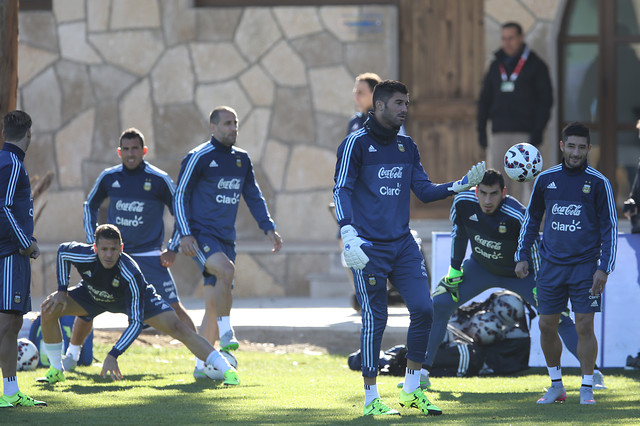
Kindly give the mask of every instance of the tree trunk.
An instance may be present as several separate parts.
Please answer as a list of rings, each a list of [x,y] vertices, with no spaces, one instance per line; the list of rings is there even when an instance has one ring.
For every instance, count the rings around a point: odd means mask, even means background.
[[[19,0],[2,0],[0,3],[0,103],[0,117],[4,117],[6,113],[16,108],[17,88],[18,43],[18,20]],[[5,142],[0,135],[0,142]]]

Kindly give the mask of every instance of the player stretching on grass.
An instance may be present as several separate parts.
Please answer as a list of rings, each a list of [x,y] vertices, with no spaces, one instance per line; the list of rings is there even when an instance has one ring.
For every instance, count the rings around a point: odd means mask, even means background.
[[[144,160],[147,150],[142,132],[135,128],[129,128],[122,133],[117,151],[123,163],[104,170],[97,179],[84,204],[84,224],[87,243],[93,244],[99,208],[105,199],[109,197],[108,223],[117,225],[123,238],[124,250],[139,266],[146,280],[151,283],[162,298],[171,305],[180,319],[192,330],[197,330],[179,299],[175,283],[169,269],[175,259],[179,244],[179,234],[175,231],[166,250],[161,251],[164,238],[163,212],[166,205],[173,213],[173,195],[176,187],[168,174]],[[77,317],[74,322],[70,343],[63,361],[65,370],[69,371],[74,369],[80,357],[81,345],[92,330],[93,318],[83,318]]]
[[[526,208],[516,199],[507,195],[502,174],[498,171],[489,168],[475,190],[461,192],[456,196],[452,205],[450,218],[453,223],[451,261],[448,274],[443,278],[433,294],[434,318],[421,379],[421,385],[424,389],[430,385],[428,371],[432,366],[445,335],[448,320],[458,307],[489,288],[498,287],[516,292],[531,305],[535,307],[534,290],[536,284],[534,274],[530,274],[524,279],[517,278],[514,271],[515,265],[514,256]],[[568,315],[564,314],[560,316],[559,331],[565,344],[571,353],[578,357],[577,348],[577,336],[574,323]],[[533,241],[531,250],[532,266],[537,271],[539,267],[538,241]],[[594,371],[594,385],[599,383],[599,388],[605,388],[602,374]],[[466,252],[469,241],[472,249],[471,257],[463,262]]]
[[[582,124],[573,122],[563,128],[560,146],[563,156],[562,163],[543,172],[537,177],[520,235],[518,247],[515,258],[517,262],[515,270],[518,277],[526,278],[529,273],[529,262],[532,258],[531,246],[537,238],[543,215],[545,221],[540,253],[542,262],[537,281],[537,292],[541,346],[547,363],[552,385],[538,403],[547,404],[567,399],[562,380],[560,363],[562,344],[558,336],[558,323],[569,298],[575,315],[578,338],[578,353],[582,374],[582,385],[580,391],[580,404],[595,404],[593,393],[593,367],[597,357],[597,342],[594,332],[594,312],[601,312],[601,296],[609,275],[614,270],[617,241],[617,215],[612,188],[608,179],[598,171],[588,165],[587,156],[591,148],[589,129]]]
[[[239,385],[239,379],[236,371],[220,353],[205,339],[197,334],[178,318],[175,312],[155,291],[153,285],[147,283],[136,263],[126,254],[122,252],[122,238],[115,225],[106,224],[96,227],[94,245],[72,242],[61,244],[58,250],[57,261],[58,290],[50,295],[42,304],[42,336],[45,350],[51,364],[46,376],[36,380],[51,384],[65,380],[62,358],[62,339],[59,318],[65,315],[88,316],[94,317],[103,312],[127,313],[129,325],[104,360],[101,374],[104,378],[109,374],[113,380],[121,380],[123,376],[119,369],[117,359],[139,335],[146,324],[183,342],[193,354],[224,373],[224,385]],[[71,265],[75,266],[83,280],[75,287],[67,290]]]
[[[421,164],[417,146],[410,137],[398,135],[398,131],[406,118],[409,101],[407,88],[402,82],[386,80],[378,84],[373,93],[374,111],[370,113],[364,128],[349,135],[338,148],[334,192],[334,200],[343,243],[345,263],[352,269],[357,297],[362,309],[361,351],[365,393],[363,415],[379,415],[400,414],[380,400],[376,383],[380,346],[387,319],[387,278],[395,286],[402,296],[410,313],[410,324],[407,337],[407,367],[404,385],[399,397],[401,406],[417,408],[425,414],[442,414],[441,410],[430,402],[419,387],[420,371],[426,349],[433,312],[424,259],[409,229],[409,211],[411,190],[424,202],[435,201],[469,188],[480,181],[485,171],[484,162],[475,165],[462,180],[445,184],[432,184]]]

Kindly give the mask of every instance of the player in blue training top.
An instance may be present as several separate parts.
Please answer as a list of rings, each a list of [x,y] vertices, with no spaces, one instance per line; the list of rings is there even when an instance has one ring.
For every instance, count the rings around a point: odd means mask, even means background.
[[[205,316],[199,332],[213,344],[219,336],[221,350],[236,350],[239,345],[230,322],[230,312],[232,305],[232,287],[235,271],[235,241],[236,237],[235,224],[240,198],[244,198],[251,213],[273,245],[273,253],[282,248],[282,239],[276,231],[260,189],[255,179],[252,163],[247,152],[235,146],[238,130],[238,120],[236,112],[231,107],[221,106],[213,109],[209,117],[212,138],[189,152],[182,162],[174,203],[176,222],[182,236],[180,246],[183,253],[194,258],[204,275]],[[203,375],[203,360],[196,360],[195,377]]]
[[[32,118],[24,111],[15,110],[6,114],[3,118],[2,136],[5,141],[0,151],[0,268],[2,272],[0,279],[0,344],[3,348],[0,352],[0,366],[2,371],[4,390],[3,395],[0,399],[0,408],[9,408],[15,406],[47,406],[45,402],[36,400],[20,392],[17,381],[18,334],[23,323],[23,315],[31,310],[30,284],[31,280],[30,259],[35,259],[41,254],[33,234],[34,228],[32,195],[29,177],[23,163],[26,153],[31,141]]]
[[[526,209],[518,200],[506,194],[505,182],[501,172],[489,168],[475,190],[461,192],[455,197],[451,209],[450,219],[453,222],[451,260],[448,273],[433,292],[434,320],[431,331],[420,384],[424,388],[431,386],[428,373],[436,358],[439,346],[445,337],[448,320],[458,307],[484,291],[493,287],[498,287],[510,290],[518,294],[532,306],[536,305],[533,291],[536,285],[534,273],[523,279],[517,278],[514,270],[515,266],[514,256]],[[559,331],[568,350],[578,358],[576,326],[566,313],[560,317]],[[532,243],[531,255],[534,271],[539,270],[538,240]],[[597,383],[605,389],[602,374],[597,371]],[[464,261],[468,243],[471,243],[471,257]]]
[[[86,234],[86,242],[90,244],[94,242],[94,233],[97,226],[99,208],[105,199],[109,197],[109,204],[107,222],[116,225],[120,230],[124,244],[124,251],[134,259],[142,271],[147,281],[153,284],[160,296],[171,305],[180,319],[192,330],[197,330],[179,299],[175,282],[168,268],[174,263],[179,243],[179,234],[175,231],[166,249],[162,251],[164,239],[164,226],[163,217],[165,206],[173,213],[173,197],[176,187],[168,174],[143,159],[149,149],[145,146],[143,134],[137,128],[128,128],[121,134],[117,151],[123,163],[106,169],[99,175],[84,204],[84,226]],[[76,318],[66,355],[63,361],[66,371],[72,370],[76,366],[80,356],[81,346],[92,329],[92,318]]]
[[[349,135],[338,148],[334,192],[334,200],[343,243],[345,263],[352,269],[357,297],[362,309],[361,353],[365,392],[364,415],[400,414],[380,400],[376,383],[380,346],[387,319],[387,278],[397,288],[406,303],[411,319],[407,337],[407,368],[403,390],[400,395],[400,405],[418,408],[425,414],[442,414],[441,410],[430,402],[419,387],[420,370],[426,349],[433,311],[427,274],[423,258],[409,228],[410,195],[411,191],[423,202],[435,201],[469,188],[480,181],[485,171],[484,162],[476,164],[463,179],[445,184],[432,184],[422,166],[417,146],[410,137],[397,134],[406,117],[409,103],[407,87],[401,82],[386,80],[377,85],[373,93],[374,111],[370,113],[364,128]]]
[[[542,260],[537,282],[537,292],[541,346],[544,353],[552,384],[545,395],[538,400],[539,405],[567,399],[562,380],[560,362],[562,347],[558,334],[558,322],[569,298],[575,315],[582,379],[580,394],[580,404],[596,404],[593,395],[593,367],[597,357],[597,342],[594,331],[594,312],[601,312],[601,298],[608,276],[614,269],[617,241],[617,215],[612,188],[608,179],[595,169],[588,165],[587,157],[591,147],[589,129],[581,123],[569,123],[563,130],[561,143],[562,163],[543,172],[537,177],[520,235],[515,259],[517,263],[515,270],[518,277],[525,278],[529,273],[529,263],[532,258],[531,248],[538,234],[543,215],[545,220],[540,253]]]
[[[86,316],[94,317],[103,312],[125,313],[129,319],[129,325],[104,360],[101,374],[104,378],[108,374],[114,380],[121,380],[123,376],[119,369],[117,359],[139,335],[145,325],[151,326],[181,341],[195,355],[224,373],[224,385],[239,385],[238,373],[213,346],[179,319],[172,308],[157,294],[153,285],[147,283],[135,261],[122,251],[123,245],[119,229],[110,223],[97,226],[93,245],[74,242],[63,243],[58,247],[57,262],[57,272],[58,290],[48,296],[41,306],[42,314],[41,328],[44,348],[51,364],[46,376],[36,379],[41,382],[52,384],[65,380],[62,358],[62,339],[59,318],[65,315]],[[76,287],[68,290],[70,271],[72,264],[83,279]]]

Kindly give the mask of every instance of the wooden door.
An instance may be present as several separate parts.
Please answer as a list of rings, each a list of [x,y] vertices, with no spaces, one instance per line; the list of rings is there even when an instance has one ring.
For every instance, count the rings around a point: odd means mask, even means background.
[[[410,89],[410,109],[406,127],[408,133],[418,145],[424,167],[433,182],[440,183],[458,179],[466,173],[472,164],[483,159],[484,153],[477,143],[476,122],[476,101],[479,94],[484,73],[484,2],[463,0],[399,0],[400,56],[400,78]],[[412,202],[412,218],[447,218],[452,198],[433,203],[425,204],[414,198]]]

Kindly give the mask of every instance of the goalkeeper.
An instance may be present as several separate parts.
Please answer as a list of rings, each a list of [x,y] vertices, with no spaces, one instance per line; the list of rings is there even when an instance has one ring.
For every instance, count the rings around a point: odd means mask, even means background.
[[[431,329],[426,356],[421,375],[421,387],[425,388],[430,386],[428,372],[433,364],[439,347],[445,336],[448,320],[458,307],[489,288],[498,287],[510,290],[518,294],[532,306],[536,306],[534,291],[536,285],[534,273],[523,279],[517,278],[514,271],[515,265],[514,257],[525,212],[525,207],[513,197],[507,195],[503,175],[498,171],[489,168],[475,189],[459,193],[454,199],[451,209],[450,219],[453,223],[451,261],[448,274],[440,282],[433,293],[434,320]],[[562,315],[559,326],[559,333],[567,349],[577,358],[577,335],[574,323],[568,315]],[[531,256],[536,272],[539,266],[538,243],[534,242],[531,252]],[[605,389],[602,374],[598,371],[594,376],[594,387]],[[471,244],[471,257],[462,262],[466,253],[468,240]]]

